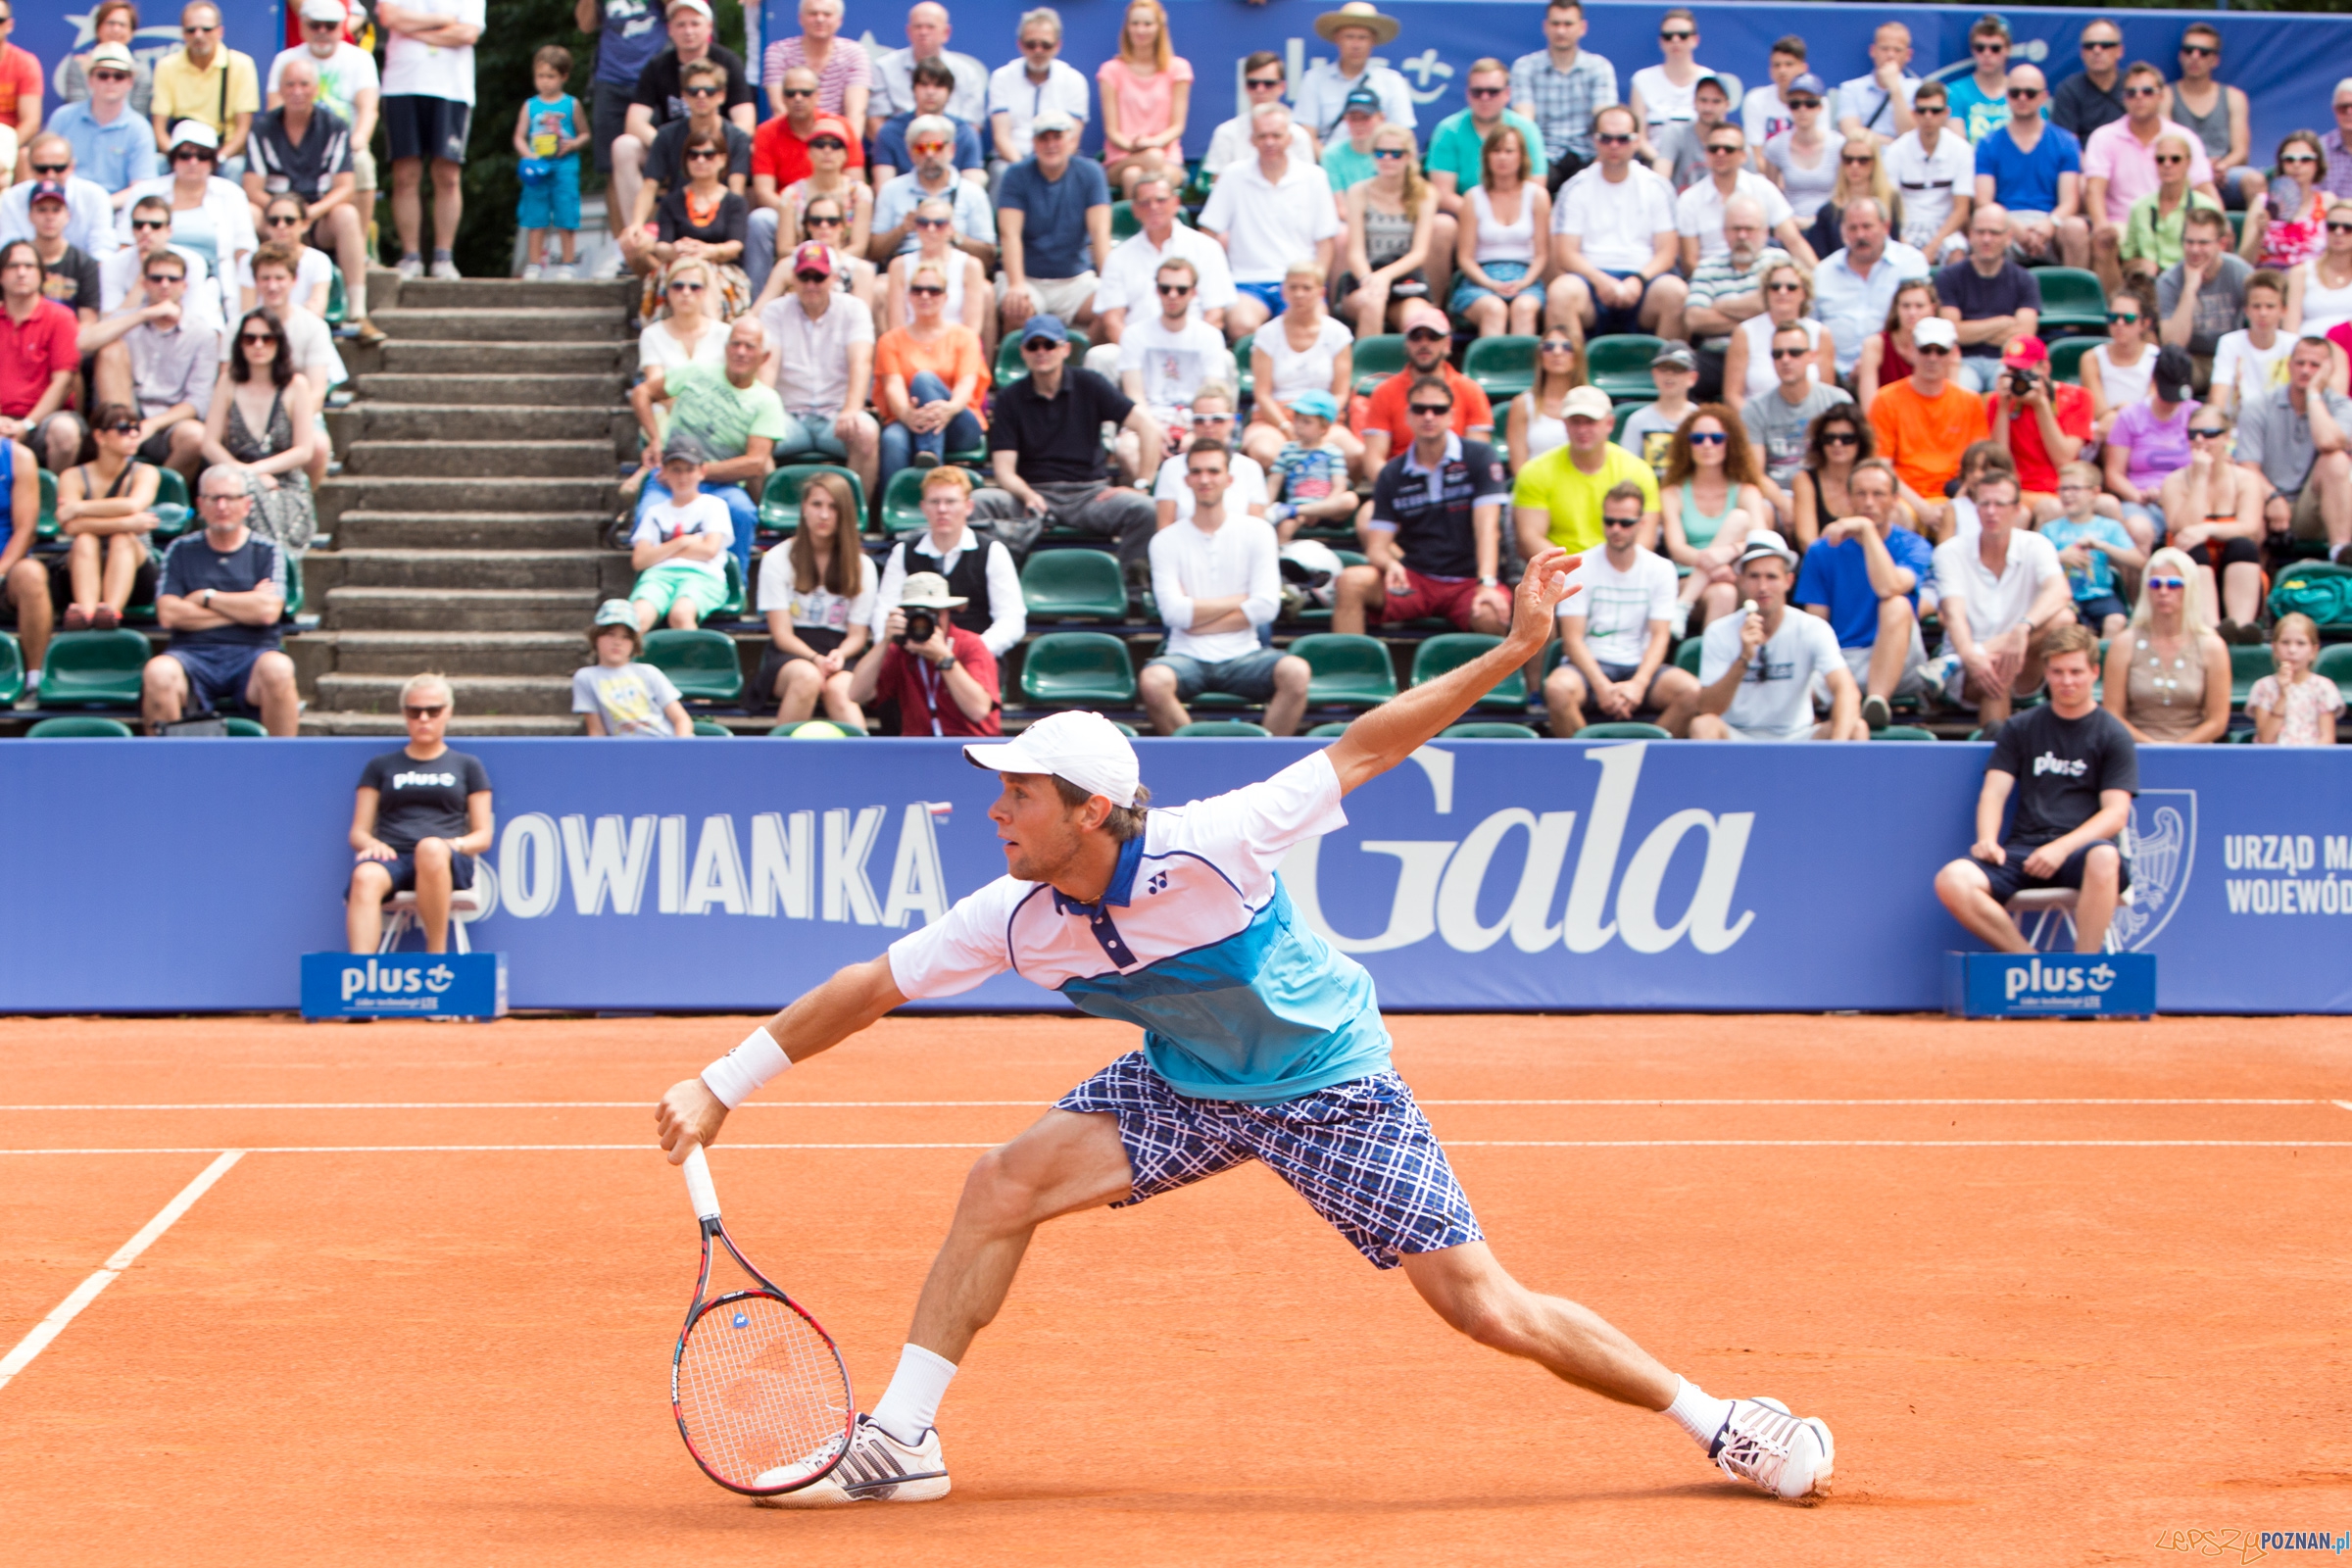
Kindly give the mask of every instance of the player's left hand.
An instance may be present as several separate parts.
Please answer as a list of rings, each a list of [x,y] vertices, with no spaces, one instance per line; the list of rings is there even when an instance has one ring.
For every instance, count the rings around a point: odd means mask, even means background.
[[[2035,848],[2026,858],[2023,868],[2028,876],[2045,879],[2053,875],[2063,863],[2066,856],[2054,841]]]
[[[1552,633],[1558,606],[1581,589],[1569,579],[1581,564],[1581,558],[1556,547],[1545,549],[1529,563],[1515,593],[1510,638],[1531,653],[1540,650]]]
[[[681,1164],[695,1146],[708,1147],[715,1140],[727,1115],[727,1109],[696,1075],[671,1086],[657,1106],[656,1117],[661,1143],[672,1165]]]

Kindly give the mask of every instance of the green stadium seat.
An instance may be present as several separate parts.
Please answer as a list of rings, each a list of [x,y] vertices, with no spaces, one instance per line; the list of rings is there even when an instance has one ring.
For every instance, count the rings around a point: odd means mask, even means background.
[[[1113,727],[1130,739],[1139,738],[1139,732],[1134,726],[1123,721],[1111,720]]]
[[[1654,401],[1657,391],[1648,367],[1665,340],[1650,334],[1611,334],[1587,341],[1587,380],[1615,400]]]
[[[2106,341],[2105,336],[2077,335],[2060,339],[2049,345],[2051,374],[2055,380],[2063,383],[2081,385],[2080,366],[2082,359]]]
[[[25,681],[25,667],[21,644],[14,635],[0,631],[0,709],[13,707],[23,695]]]
[[[819,722],[830,724],[842,732],[841,738],[868,738],[868,732],[861,726],[835,719],[807,719],[778,724],[766,731],[768,738],[797,738],[796,731],[803,726]]]
[[[1675,654],[1675,662],[1678,667],[1695,676],[1699,673],[1701,665],[1702,639],[1696,635],[1682,639]]]
[[[2231,669],[2231,708],[2242,711],[2256,680],[2275,671],[2275,662],[2269,648],[2264,646],[2233,646],[2230,650]]]
[[[1670,732],[1657,724],[1639,721],[1608,721],[1584,725],[1572,739],[1583,740],[1672,740]]]
[[[39,501],[35,538],[42,540],[54,539],[59,536],[60,525],[57,517],[58,486],[56,475],[43,467],[36,472]]]
[[[1345,733],[1348,727],[1348,721],[1331,721],[1314,726],[1305,733],[1306,738],[1335,738]]]
[[[1386,645],[1371,637],[1349,634],[1322,633],[1296,638],[1287,651],[1307,661],[1311,670],[1307,702],[1313,707],[1373,708],[1397,695],[1394,664]]]
[[[1622,444],[1627,424],[1640,409],[1649,406],[1649,402],[1614,401],[1611,441]]]
[[[1479,657],[1500,644],[1500,639],[1490,634],[1446,633],[1425,639],[1416,650],[1409,683],[1416,687]],[[1520,711],[1526,709],[1527,693],[1523,671],[1514,669],[1476,702],[1477,708]]]
[[[1126,645],[1117,638],[1102,632],[1054,632],[1035,638],[1024,648],[1019,686],[1025,701],[1049,707],[1131,707],[1137,700],[1136,680]]]
[[[1263,738],[1270,736],[1270,731],[1256,723],[1235,719],[1195,720],[1179,727],[1172,734],[1177,738]]]
[[[745,681],[734,641],[720,632],[700,629],[658,629],[645,634],[642,659],[667,675],[686,701],[733,703],[741,699]]]
[[[726,595],[721,604],[712,613],[713,618],[740,618],[746,613],[747,604],[746,586],[741,564],[730,551],[723,558],[726,582]]]
[[[285,603],[281,611],[281,621],[289,621],[301,613],[305,603],[305,583],[301,558],[289,553],[284,556],[287,574],[287,587]]]
[[[928,525],[920,507],[921,483],[927,470],[908,466],[894,473],[886,485],[882,500],[880,525],[885,534],[894,535],[923,529]]]
[[[1127,618],[1128,601],[1122,569],[1115,555],[1093,549],[1053,549],[1032,554],[1020,574],[1020,588],[1031,620],[1093,619],[1121,622]]]
[[[143,669],[151,656],[147,639],[137,631],[121,630],[66,632],[53,637],[46,654],[41,698],[43,707],[136,708],[140,705]]]
[[[1252,394],[1254,383],[1252,357],[1254,333],[1246,336],[1235,344],[1233,352],[1237,369],[1237,389],[1240,396],[1249,397]]]
[[[734,738],[734,732],[725,726],[707,719],[693,720],[693,734],[697,737],[719,738]]]
[[[1449,726],[1441,733],[1440,739],[1486,739],[1536,740],[1541,738],[1536,730],[1527,725],[1503,721],[1468,721]]]
[[[846,478],[852,489],[861,529],[867,509],[867,500],[860,481],[854,469],[828,463],[787,465],[772,471],[764,483],[759,507],[760,526],[787,533],[797,530],[802,493],[810,477],[821,473],[836,473]]]
[[[1354,389],[1364,393],[1406,367],[1405,340],[1401,334],[1377,334],[1358,338],[1353,344],[1351,364]]]
[[[2033,272],[2043,302],[2038,320],[2045,339],[2055,328],[2103,335],[2107,329],[2107,300],[2097,275],[2089,270],[2060,267],[2044,267]]]
[[[1132,202],[1127,200],[1118,200],[1111,204],[1111,234],[1114,245],[1141,232],[1141,221],[1135,215]]]
[[[1870,739],[1877,741],[1932,742],[1937,739],[1935,733],[1925,728],[1909,725],[1889,725],[1871,733]]]
[[[1001,340],[994,372],[994,386],[1000,390],[1012,382],[1025,378],[1028,374],[1019,337],[1008,335]],[[1092,343],[1085,331],[1068,327],[1069,351],[1066,365],[1080,367]]]
[[[1533,387],[1538,369],[1539,337],[1522,335],[1500,335],[1474,339],[1469,345],[1464,362],[1463,372],[1486,392],[1499,415],[1503,405],[1519,393]]]
[[[324,319],[330,326],[341,326],[349,318],[349,297],[344,277],[340,268],[330,264],[330,290]]]
[[[125,724],[116,719],[91,716],[45,718],[32,725],[27,732],[27,737],[34,739],[72,738],[133,738],[133,731]]]
[[[240,738],[268,738],[268,730],[257,720],[241,715],[225,715],[222,721],[228,736]]]
[[[2314,666],[2315,673],[2325,678],[2332,679],[2344,695],[2348,704],[2352,704],[2352,644],[2337,644],[2322,649]]]

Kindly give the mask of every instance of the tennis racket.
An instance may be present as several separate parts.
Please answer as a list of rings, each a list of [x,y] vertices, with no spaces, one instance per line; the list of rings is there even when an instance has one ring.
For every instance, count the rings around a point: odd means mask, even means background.
[[[682,1166],[701,1231],[702,1256],[696,1290],[672,1358],[671,1387],[673,1413],[688,1450],[700,1468],[723,1488],[749,1495],[776,1495],[811,1485],[830,1473],[848,1449],[856,1412],[846,1367],[835,1344],[816,1321],[747,1260],[724,1227],[704,1150],[697,1146]],[[720,1245],[750,1282],[748,1287],[712,1295],[713,1243]]]

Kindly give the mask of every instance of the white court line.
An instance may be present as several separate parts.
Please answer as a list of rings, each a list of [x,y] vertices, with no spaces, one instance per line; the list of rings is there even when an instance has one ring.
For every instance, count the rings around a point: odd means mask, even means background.
[[[1676,1148],[2231,1148],[2352,1149],[2352,1140],[2123,1139],[1639,1139],[1617,1140],[1440,1140],[1448,1148],[1609,1149]],[[466,1152],[616,1152],[642,1153],[659,1152],[654,1144],[649,1143],[249,1147],[236,1152],[257,1154]],[[879,1151],[984,1150],[1000,1147],[1000,1142],[743,1143],[729,1141],[724,1147],[733,1151]],[[110,1148],[0,1149],[0,1156],[189,1154],[214,1152],[208,1148]]]
[[[1585,1107],[1964,1106],[2046,1105],[2051,1106],[2314,1106],[2328,1103],[2352,1111],[2352,1101],[2288,1098],[1846,1098],[1421,1099],[1422,1105],[1464,1107],[1581,1106]],[[0,1104],[0,1113],[24,1112],[298,1110],[421,1110],[606,1108],[642,1109],[652,1102],[634,1100],[621,1102],[578,1101],[546,1102],[217,1102],[68,1104]],[[1041,1108],[1054,1102],[1017,1100],[803,1102],[748,1101],[742,1108],[763,1109],[1027,1107]]]
[[[221,1152],[109,1259],[17,1344],[0,1362],[0,1388],[4,1386],[35,1358],[61,1332],[241,1158],[244,1151],[232,1150]]]

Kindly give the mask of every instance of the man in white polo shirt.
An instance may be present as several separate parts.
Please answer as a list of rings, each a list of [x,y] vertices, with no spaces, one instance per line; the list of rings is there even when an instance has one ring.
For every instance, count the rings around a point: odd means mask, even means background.
[[[1675,271],[1680,252],[1675,195],[1665,179],[1633,157],[1641,130],[1629,109],[1615,105],[1594,116],[1593,141],[1598,160],[1563,185],[1553,208],[1552,248],[1558,272],[1547,291],[1546,321],[1591,336],[1649,331],[1665,338],[1682,338],[1687,284]]]
[[[1101,345],[1116,346],[1129,318],[1144,319],[1158,314],[1155,278],[1160,264],[1180,257],[1197,269],[1197,283],[1190,303],[1195,314],[1211,325],[1225,330],[1236,293],[1225,248],[1214,239],[1178,221],[1179,202],[1171,178],[1163,173],[1148,173],[1136,182],[1130,201],[1141,230],[1114,246],[1104,264],[1093,303]],[[1115,372],[1115,353],[1103,364],[1093,363],[1091,349],[1089,368],[1106,374]]]
[[[1601,720],[1630,720],[1643,708],[1664,709],[1696,693],[1696,678],[1668,662],[1679,582],[1673,563],[1640,545],[1646,498],[1639,483],[1628,479],[1615,485],[1601,503],[1605,550],[1586,553],[1573,580],[1581,591],[1562,603],[1557,620],[1562,646],[1560,662],[1545,679],[1543,692],[1553,738],[1572,738],[1583,728],[1588,704]]]
[[[1266,704],[1262,723],[1275,736],[1294,734],[1305,706],[1310,670],[1304,659],[1260,644],[1260,628],[1271,623],[1281,607],[1280,547],[1271,524],[1226,505],[1233,458],[1225,446],[1211,438],[1193,442],[1184,456],[1186,483],[1196,502],[1192,515],[1163,527],[1150,543],[1153,597],[1168,632],[1165,651],[1146,663],[1139,677],[1140,696],[1158,735],[1170,735],[1191,719],[1184,705],[1207,691]]]
[[[2025,514],[2019,482],[2013,472],[1993,469],[1977,480],[1972,497],[1981,522],[1976,536],[1956,535],[1937,546],[1934,554],[1939,617],[1945,630],[1943,675],[1948,698],[1975,710],[1987,733],[2008,718],[2016,698],[2033,694],[2042,686],[2043,644],[2058,625],[2075,623],[2070,585],[2053,544],[2045,535],[2016,526]]]
[[[1221,174],[1200,217],[1200,229],[1224,245],[1238,297],[1229,309],[1225,329],[1231,339],[1253,332],[1284,309],[1281,290],[1285,271],[1293,262],[1311,256],[1327,277],[1332,275],[1336,241],[1344,229],[1325,175],[1318,167],[1290,159],[1291,116],[1280,103],[1266,103],[1252,110],[1252,138],[1257,160],[1234,165]]]

